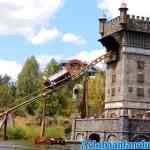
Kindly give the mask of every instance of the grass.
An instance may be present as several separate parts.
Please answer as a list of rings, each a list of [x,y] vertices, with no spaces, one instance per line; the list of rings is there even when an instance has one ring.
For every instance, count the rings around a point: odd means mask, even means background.
[[[17,140],[20,139],[24,139],[25,137],[25,130],[23,128],[17,127],[10,127],[12,128],[8,128],[8,138],[11,139]]]
[[[49,137],[55,137],[53,138],[58,137],[62,137],[63,139],[64,135],[64,127],[58,126],[54,127],[50,127],[46,129],[46,136]]]
[[[36,137],[40,135],[40,125],[39,127],[37,126],[29,126],[19,127],[15,126],[15,127],[8,128],[8,137],[9,139],[18,140],[20,139],[21,141],[21,139],[26,140],[34,140],[35,138]],[[46,132],[45,133],[47,137],[64,137],[64,127],[60,126],[56,126],[54,127],[50,127],[46,128]]]

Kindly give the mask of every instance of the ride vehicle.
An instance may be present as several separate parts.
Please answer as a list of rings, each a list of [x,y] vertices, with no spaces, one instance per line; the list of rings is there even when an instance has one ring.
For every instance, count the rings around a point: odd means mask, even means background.
[[[61,83],[65,83],[63,82],[67,81],[71,79],[71,75],[69,71],[68,70],[64,68],[64,69],[53,75],[48,78],[44,83],[45,86],[49,88],[53,88],[61,84]]]

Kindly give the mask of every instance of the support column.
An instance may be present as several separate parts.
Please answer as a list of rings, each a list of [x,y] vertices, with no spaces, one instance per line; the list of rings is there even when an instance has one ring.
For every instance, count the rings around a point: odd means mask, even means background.
[[[8,121],[7,123],[8,119],[8,114],[5,115],[4,128],[4,140],[8,140],[7,131],[7,125]]]
[[[43,107],[42,120],[41,128],[41,132],[40,136],[43,137],[45,136],[45,128],[46,114],[46,109],[47,99],[45,99],[43,103]]]

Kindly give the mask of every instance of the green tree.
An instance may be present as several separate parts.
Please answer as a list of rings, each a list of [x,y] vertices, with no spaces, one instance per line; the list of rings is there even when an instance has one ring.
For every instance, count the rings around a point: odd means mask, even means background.
[[[105,93],[105,73],[101,71],[99,72],[97,72],[95,78],[96,79],[90,79],[89,77],[88,84],[88,101],[89,111],[90,115],[93,115],[98,113],[102,113],[104,109],[104,105]]]
[[[4,76],[0,75],[0,84],[9,84],[11,78],[6,74]]]
[[[18,76],[17,85],[16,89],[17,97],[18,98],[20,99],[24,97],[29,96],[33,93],[36,93],[34,92],[38,91],[39,87],[39,80],[40,72],[38,63],[34,56],[30,56],[32,57],[28,58],[23,67],[22,70]],[[28,113],[33,115],[35,110],[37,109],[37,104],[36,102],[32,104],[29,104],[26,108],[28,112]],[[32,96],[34,96],[33,94]]]
[[[60,66],[54,58],[53,57],[47,65],[44,71],[44,75],[47,77],[50,76],[59,71],[60,67]]]
[[[10,81],[10,77],[7,75],[1,76],[0,74],[0,107],[2,111],[6,110],[7,108],[12,106],[15,100],[15,94],[16,96],[15,92],[16,94],[15,89],[15,84],[11,83]]]

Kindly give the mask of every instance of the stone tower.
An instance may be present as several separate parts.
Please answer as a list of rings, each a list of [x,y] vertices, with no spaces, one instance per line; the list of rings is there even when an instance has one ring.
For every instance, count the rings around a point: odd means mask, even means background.
[[[120,14],[119,16],[109,21],[103,16],[99,19],[100,23],[100,33],[102,37],[99,41],[102,43],[108,52],[111,50],[112,56],[104,61],[107,63],[106,74],[105,107],[105,117],[104,115],[94,118],[87,118],[83,119],[79,118],[75,118],[72,127],[72,139],[77,141],[81,139],[81,138],[98,140],[103,141],[123,140],[134,141],[150,141],[150,23],[149,18],[131,16],[127,14],[128,9],[126,4],[122,3],[120,9],[119,7]]]
[[[107,51],[112,51],[114,56],[109,59],[105,60],[107,65],[106,74],[106,88],[105,93],[106,97],[105,102],[105,117],[111,117],[123,115],[127,115],[132,118],[133,117],[142,114],[146,111],[150,110],[150,23],[149,18],[131,16],[127,14],[128,9],[126,4],[122,3],[120,9],[119,7],[120,14],[119,16],[109,21],[103,16],[99,19],[100,25],[100,33],[102,38],[99,40],[103,45]]]

